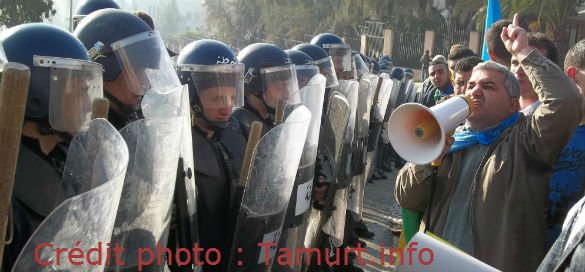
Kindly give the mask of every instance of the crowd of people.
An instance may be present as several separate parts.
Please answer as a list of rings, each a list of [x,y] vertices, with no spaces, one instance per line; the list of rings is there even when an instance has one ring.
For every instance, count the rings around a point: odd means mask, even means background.
[[[1,63],[14,62],[29,66],[30,78],[10,210],[11,241],[4,249],[1,271],[68,270],[193,271],[364,271],[356,265],[358,255],[345,249],[366,247],[363,239],[374,236],[362,219],[364,186],[399,168],[394,193],[400,207],[423,214],[419,230],[431,232],[464,252],[502,271],[582,271],[585,267],[585,218],[583,192],[585,177],[585,103],[585,40],[572,45],[561,65],[559,50],[546,34],[527,32],[515,19],[496,22],[485,35],[490,59],[485,61],[464,45],[453,45],[446,57],[425,51],[421,59],[422,88],[416,91],[413,70],[394,67],[389,55],[376,60],[353,50],[336,34],[321,33],[310,41],[285,50],[269,43],[253,43],[237,51],[221,41],[206,39],[194,41],[175,53],[166,48],[148,13],[122,11],[112,0],[102,7],[89,0],[77,8],[74,32],[43,23],[28,23],[0,32]],[[468,118],[448,138],[438,164],[418,165],[404,161],[393,149],[387,135],[391,111],[404,102],[416,102],[430,108],[458,94],[468,96],[472,110]],[[88,251],[98,243],[112,245],[98,251],[111,253],[115,244],[125,249],[120,262],[54,263],[54,248],[67,247]],[[92,119],[92,104],[103,97],[109,101],[108,119]],[[284,264],[278,256],[282,249],[293,250],[294,261]],[[143,262],[141,252],[150,250],[158,261]],[[193,258],[181,259],[182,250],[193,249]],[[318,252],[297,252],[301,248],[316,248]],[[209,262],[209,250],[221,257]],[[194,244],[205,250],[195,253]]]

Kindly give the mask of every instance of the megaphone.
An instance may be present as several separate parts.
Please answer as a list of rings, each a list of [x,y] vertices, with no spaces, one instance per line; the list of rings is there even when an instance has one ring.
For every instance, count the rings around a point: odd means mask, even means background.
[[[388,128],[387,132],[393,148],[401,157],[410,162],[421,165],[430,163],[439,157],[444,149],[446,133],[450,132],[463,122],[472,113],[472,104],[470,98],[464,95],[452,97],[439,104],[429,108],[418,103],[405,103],[394,110],[389,119]]]

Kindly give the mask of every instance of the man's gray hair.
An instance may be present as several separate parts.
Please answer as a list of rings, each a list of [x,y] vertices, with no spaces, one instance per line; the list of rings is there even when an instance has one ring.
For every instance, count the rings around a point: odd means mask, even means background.
[[[510,97],[514,98],[518,98],[520,95],[520,91],[519,84],[516,78],[511,71],[509,71],[507,67],[492,61],[485,61],[487,62],[480,63],[473,68],[473,72],[477,71],[481,71],[490,70],[500,72],[504,77],[504,85]]]

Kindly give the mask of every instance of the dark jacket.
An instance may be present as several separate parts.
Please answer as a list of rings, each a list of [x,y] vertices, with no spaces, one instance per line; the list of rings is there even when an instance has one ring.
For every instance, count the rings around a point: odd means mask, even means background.
[[[205,267],[207,271],[223,271],[228,258],[230,249],[227,243],[231,240],[230,225],[231,198],[239,179],[240,170],[246,146],[246,140],[241,134],[229,128],[224,129],[220,132],[215,134],[212,139],[207,139],[199,128],[194,127],[192,131],[195,165],[195,179],[198,193],[197,198],[197,211],[198,217],[200,246],[205,249],[215,248],[221,251],[222,255],[221,265]],[[229,123],[233,124],[233,120]]]

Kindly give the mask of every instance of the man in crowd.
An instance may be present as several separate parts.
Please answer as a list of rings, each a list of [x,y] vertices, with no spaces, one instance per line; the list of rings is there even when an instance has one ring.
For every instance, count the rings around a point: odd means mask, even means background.
[[[519,61],[515,56],[511,56],[511,70],[517,78],[520,85],[520,105],[522,113],[526,115],[531,115],[536,109],[540,103],[538,95],[535,90],[527,75],[521,66]],[[556,45],[547,36],[542,33],[528,33],[528,44],[531,49],[537,49],[542,55],[546,57],[554,63],[558,65],[558,58],[559,54]]]
[[[439,60],[435,60],[430,63],[429,72],[430,77],[423,83],[421,96],[418,102],[428,107],[432,107],[433,106],[443,97],[453,94],[453,87],[451,83],[450,74],[447,63]]]
[[[423,56],[421,57],[420,61],[421,65],[422,79],[423,81],[427,79],[429,75],[428,76],[428,71],[431,60],[430,54],[429,50],[425,50],[425,52]]]
[[[576,89],[559,67],[529,46],[526,31],[517,24],[517,14],[514,18],[514,24],[503,29],[501,37],[508,50],[519,62],[529,75],[542,102],[538,109],[539,114],[527,117],[519,113],[519,86],[512,73],[504,66],[491,62],[481,63],[474,68],[466,93],[470,96],[474,110],[468,118],[465,125],[457,129],[453,138],[448,137],[444,153],[436,160],[442,160],[441,166],[407,164],[398,175],[395,191],[396,198],[403,208],[425,213],[424,228],[482,261],[503,271],[534,271],[544,256],[545,224],[544,214],[549,180],[555,162],[572,135],[580,119],[581,99]]]
[[[471,76],[473,68],[480,63],[484,61],[478,57],[474,56],[469,56],[471,57],[466,57],[462,59],[455,65],[454,70],[455,75],[453,84],[454,86],[454,94],[456,95],[465,94],[465,87]]]
[[[511,67],[511,55],[506,48],[500,37],[500,33],[502,32],[502,29],[512,23],[510,19],[502,19],[492,24],[486,33],[485,37],[485,41],[487,44],[487,49],[490,60],[505,66],[507,67]]]
[[[551,246],[557,238],[561,232],[562,223],[566,216],[569,209],[583,196],[585,176],[585,105],[581,104],[581,121],[569,143],[564,149],[554,167],[554,171],[551,177],[549,199],[548,207],[546,215],[547,227],[547,249]],[[585,40],[581,40],[570,49],[565,58],[564,67],[567,76],[574,81],[582,96],[585,95]]]

